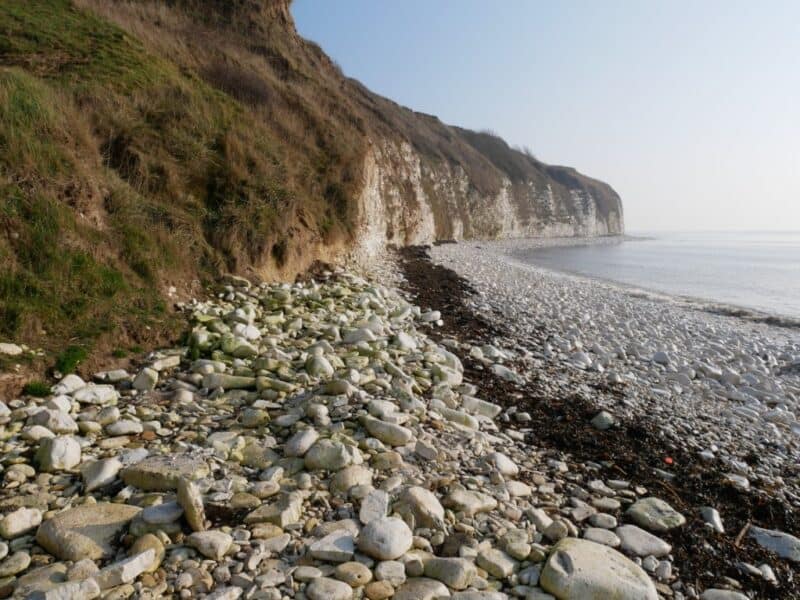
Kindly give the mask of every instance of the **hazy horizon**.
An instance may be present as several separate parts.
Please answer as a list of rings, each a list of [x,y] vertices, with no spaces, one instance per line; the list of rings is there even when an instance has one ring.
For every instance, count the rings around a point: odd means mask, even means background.
[[[626,1],[546,4],[516,0],[491,5],[474,0],[379,2],[352,0],[330,3],[296,0],[292,8],[300,34],[319,43],[347,74],[381,94],[415,110],[436,115],[448,124],[495,131],[513,146],[528,146],[543,162],[568,165],[612,185],[623,199],[627,231],[687,230],[800,230],[800,72],[795,65],[800,52],[800,3],[776,2],[761,6],[741,1],[642,5]]]

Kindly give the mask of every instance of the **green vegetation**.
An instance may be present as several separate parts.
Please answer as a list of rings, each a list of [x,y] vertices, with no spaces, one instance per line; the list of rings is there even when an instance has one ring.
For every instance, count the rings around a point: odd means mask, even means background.
[[[87,358],[87,352],[85,348],[78,346],[69,346],[57,356],[55,364],[55,369],[62,374],[74,373],[76,370],[78,365]]]
[[[57,354],[69,340],[90,352],[105,335],[122,330],[140,344],[175,327],[160,291],[170,284],[212,277],[220,272],[269,261],[282,265],[287,259],[286,228],[294,197],[286,186],[286,173],[272,133],[234,98],[204,82],[200,77],[151,51],[116,25],[66,0],[5,0],[0,5],[0,149],[0,315],[0,338],[26,341]],[[64,373],[74,370],[77,361],[62,359],[69,351],[63,353],[55,367]]]
[[[88,12],[75,10],[67,0],[47,0],[32,2],[21,0],[7,0],[0,9],[4,35],[0,40],[0,53],[10,61],[24,64],[26,69],[39,76],[51,77],[80,85],[112,84],[132,89],[150,84],[159,78],[160,65],[154,61],[149,61],[143,47],[118,28],[114,27]]]
[[[11,235],[0,240],[0,256],[5,267],[0,274],[0,336],[36,341],[42,327],[57,340],[64,331],[90,342],[113,325],[115,313],[121,313],[140,300],[152,304],[149,298],[138,298],[126,279],[125,265],[102,256],[109,238],[78,220],[72,204],[83,204],[82,193],[89,184],[86,165],[78,156],[91,148],[87,129],[70,106],[69,100],[42,81],[16,68],[0,70],[0,195],[4,199],[0,209],[0,222]]]
[[[34,381],[31,381],[25,384],[23,388],[23,394],[38,397],[45,397],[49,395],[51,387],[47,382],[38,380]]]

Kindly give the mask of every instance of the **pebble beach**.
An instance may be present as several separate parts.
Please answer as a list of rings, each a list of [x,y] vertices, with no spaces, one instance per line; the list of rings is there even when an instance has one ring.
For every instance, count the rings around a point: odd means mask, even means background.
[[[4,398],[1,403],[0,597],[52,599],[188,598],[283,600],[432,600],[673,599],[732,600],[796,597],[800,548],[797,523],[800,348],[797,332],[698,312],[607,284],[542,271],[513,258],[521,242],[445,244],[384,257],[366,269],[321,271],[293,284],[259,284],[233,276],[206,296],[181,305],[188,331],[184,344],[150,353],[122,369],[63,375],[45,395]],[[1,350],[8,355],[30,351],[7,341]]]
[[[572,239],[444,243],[430,249],[431,261],[462,276],[472,290],[464,307],[498,325],[497,344],[513,349],[530,371],[552,373],[547,393],[557,398],[556,389],[583,389],[592,410],[599,410],[594,425],[614,430],[623,421],[652,433],[658,442],[642,448],[651,456],[641,456],[644,468],[680,493],[681,479],[701,478],[713,484],[715,491],[688,486],[684,500],[703,516],[706,526],[726,531],[716,506],[698,506],[699,502],[741,504],[780,501],[783,513],[793,515],[800,504],[798,469],[800,425],[797,419],[800,394],[800,330],[715,314],[682,299],[589,278],[546,270],[521,259],[535,249],[562,245],[613,243],[613,239]],[[734,576],[753,577],[759,569],[771,579],[773,573],[764,565],[754,569],[737,547],[729,556],[732,593],[742,585]],[[775,534],[769,538],[783,545],[780,552],[792,562],[797,561],[797,538]],[[758,515],[738,514],[732,537],[751,534]],[[725,541],[705,539],[702,546],[713,559],[724,553]],[[796,592],[764,591],[763,597],[796,597]],[[694,560],[702,560],[699,546],[694,542],[686,554]],[[778,521],[796,534],[797,524],[792,517]],[[685,464],[677,468],[676,453]]]
[[[516,257],[530,248],[569,243],[594,243],[591,239],[445,244],[432,249],[433,260],[463,275],[480,293],[472,300],[476,310],[507,319],[512,337],[522,341],[543,327],[549,335],[543,347],[529,349],[538,358],[595,374],[609,383],[626,385],[625,400],[613,408],[620,416],[645,417],[659,423],[665,435],[684,444],[702,460],[718,458],[730,466],[731,481],[746,489],[754,479],[771,488],[779,488],[794,501],[800,500],[797,476],[782,479],[782,474],[792,471],[800,458],[800,330],[752,323],[733,317],[712,314],[667,297],[599,281],[548,271],[523,262]],[[755,453],[759,458],[757,466],[749,466],[743,457]]]

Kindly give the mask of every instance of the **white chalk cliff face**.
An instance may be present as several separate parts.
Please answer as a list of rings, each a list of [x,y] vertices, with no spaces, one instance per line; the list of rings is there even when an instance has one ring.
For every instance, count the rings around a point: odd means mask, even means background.
[[[363,187],[358,200],[359,211],[357,241],[358,253],[368,255],[388,245],[401,246],[430,243],[439,240],[488,239],[535,237],[600,236],[624,233],[622,203],[610,187],[563,168],[544,166],[545,169],[557,169],[555,177],[533,172],[531,177],[513,179],[500,170],[497,190],[479,190],[461,165],[444,160],[432,160],[419,152],[408,142],[383,140],[372,144],[365,158]]]

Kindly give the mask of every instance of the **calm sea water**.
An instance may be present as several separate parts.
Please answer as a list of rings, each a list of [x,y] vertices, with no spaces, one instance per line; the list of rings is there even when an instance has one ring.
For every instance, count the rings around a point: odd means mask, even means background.
[[[631,286],[683,297],[746,308],[794,319],[800,318],[800,231],[794,232],[746,232],[632,233],[647,239],[629,240],[603,245],[551,248],[528,251],[520,258],[546,268],[614,281]]]

